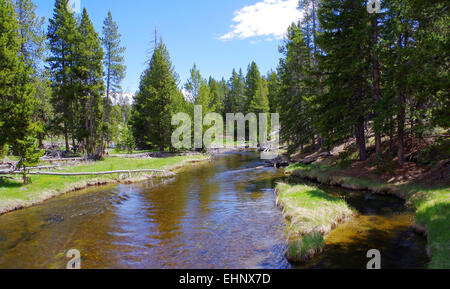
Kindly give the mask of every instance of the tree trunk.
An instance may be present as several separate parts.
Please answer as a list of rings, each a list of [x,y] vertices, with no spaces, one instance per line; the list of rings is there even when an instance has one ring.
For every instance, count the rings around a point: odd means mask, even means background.
[[[377,53],[375,49],[378,42],[378,19],[376,15],[372,22],[372,44],[373,48],[372,57],[373,71],[372,69],[373,77],[373,85],[374,99],[376,103],[375,114],[374,130],[375,132],[376,154],[378,158],[382,158],[382,140],[380,131],[380,127],[378,123],[379,121],[377,118],[379,115],[377,104],[382,98],[380,84],[380,67]]]
[[[404,162],[404,142],[405,132],[406,108],[405,101],[406,103],[405,96],[405,81],[407,77],[406,72],[403,68],[403,63],[401,53],[398,57],[399,77],[397,95],[397,99],[398,113],[397,120],[398,134],[397,151],[398,163],[403,166]],[[402,35],[400,35],[398,39],[398,49],[400,50],[404,47],[402,43]],[[406,43],[407,35],[404,35],[405,41],[405,45]]]
[[[360,160],[363,161],[367,160],[367,152],[366,145],[364,123],[364,119],[362,118],[361,117],[357,125],[356,126],[356,139],[358,147],[359,152]]]
[[[323,145],[323,140],[321,134],[318,134],[317,139],[317,146],[318,150],[321,150]]]
[[[77,152],[76,146],[75,137],[74,129],[72,127],[72,141],[73,153],[76,154]]]
[[[397,146],[398,152],[397,150],[398,161],[400,165],[404,165],[404,128],[405,116],[404,107],[403,96],[399,94],[398,101],[399,110],[398,121],[398,141]]]
[[[69,152],[70,151],[69,142],[69,137],[68,133],[67,124],[68,123],[64,122],[64,134],[65,140],[66,152]]]
[[[44,140],[44,134],[42,133],[38,133],[38,137],[39,149],[44,149],[43,138]]]
[[[375,139],[376,153],[378,158],[382,158],[382,140],[381,135],[377,132],[375,132]]]

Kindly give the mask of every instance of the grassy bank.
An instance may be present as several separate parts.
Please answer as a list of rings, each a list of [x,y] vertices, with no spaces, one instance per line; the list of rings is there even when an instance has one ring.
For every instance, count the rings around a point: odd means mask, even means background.
[[[0,214],[37,204],[58,195],[95,185],[123,182],[133,182],[147,179],[151,176],[150,173],[142,173],[130,178],[124,175],[80,176],[31,176],[31,184],[25,185],[19,180],[11,180],[7,179],[0,182]],[[189,163],[205,160],[209,156],[177,156],[166,158],[141,159],[107,158],[101,161],[82,164],[77,166],[64,168],[64,170],[58,170],[57,172],[73,173],[82,172],[95,172],[123,170],[158,169],[172,170],[180,168]]]
[[[356,213],[347,205],[345,201],[329,196],[324,192],[318,188],[302,185],[290,185],[281,183],[276,186],[276,191],[278,195],[277,204],[282,210],[287,223],[286,236],[288,243],[288,247],[286,257],[293,262],[305,262],[309,260],[316,254],[322,251],[324,244],[324,236],[328,234],[339,224],[346,221]]]
[[[346,175],[346,171],[338,166],[334,166],[317,164],[310,165],[294,164],[287,168],[286,172],[295,176],[319,182],[324,184],[337,185],[347,189],[356,190],[366,190],[375,193],[385,193],[394,195],[406,200],[406,204],[416,209],[416,228],[418,232],[426,234],[428,239],[428,253],[432,260],[429,265],[429,268],[450,268],[450,187],[443,185],[426,186],[419,183],[388,183],[381,180],[363,175],[359,176],[354,176]]]

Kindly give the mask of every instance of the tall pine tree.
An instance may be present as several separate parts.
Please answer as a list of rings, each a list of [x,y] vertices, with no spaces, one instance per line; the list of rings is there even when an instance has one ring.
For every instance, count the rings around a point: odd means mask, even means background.
[[[103,119],[103,102],[102,98],[105,92],[103,77],[103,69],[102,62],[104,55],[101,45],[101,41],[93,26],[86,9],[84,9],[78,26],[79,36],[76,54],[76,63],[74,69],[75,75],[76,91],[75,95],[77,124],[77,138],[84,141],[84,147],[89,157],[90,156],[102,157],[104,150],[104,144],[101,137],[105,129]]]
[[[52,84],[52,100],[57,116],[54,120],[62,124],[62,129],[65,139],[66,151],[70,151],[69,140],[69,134],[72,134],[72,145],[75,150],[75,131],[74,122],[75,90],[75,79],[74,70],[77,42],[80,38],[78,35],[76,20],[73,14],[68,11],[67,6],[68,0],[56,0],[53,14],[53,18],[49,20],[49,25],[47,33],[47,37],[51,54],[47,61],[48,61]]]
[[[135,97],[131,120],[131,127],[138,147],[142,149],[152,149],[156,148],[163,152],[166,147],[171,147],[171,130],[172,132],[171,119],[172,115],[181,110],[183,106],[184,97],[177,87],[177,77],[174,71],[166,46],[160,41],[157,45],[152,56],[149,67],[142,75],[138,93]]]
[[[31,66],[25,62],[25,57],[21,53],[21,43],[19,35],[19,28],[14,9],[14,5],[11,0],[0,0],[0,45],[0,147],[8,145],[12,148],[13,153],[19,157],[18,168],[22,168],[24,172],[23,179],[27,184],[26,167],[36,165],[41,154],[37,147],[36,135],[37,127],[32,118],[36,100],[34,96],[33,86],[30,81],[30,77],[32,70]]]

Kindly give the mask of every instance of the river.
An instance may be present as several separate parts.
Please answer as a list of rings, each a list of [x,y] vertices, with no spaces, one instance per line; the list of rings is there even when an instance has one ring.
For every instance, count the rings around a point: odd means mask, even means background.
[[[367,262],[366,253],[369,249],[379,249],[382,253],[383,268],[425,268],[428,261],[425,252],[426,240],[414,234],[410,228],[414,215],[406,209],[402,201],[393,197],[377,196],[359,192],[351,192],[332,187],[321,187],[329,193],[345,199],[360,212],[360,216],[350,223],[341,226],[326,238],[325,252],[306,265],[301,266],[289,264],[284,255],[286,248],[284,235],[285,227],[282,214],[275,204],[274,188],[277,181],[285,179],[282,171],[273,168],[253,169],[263,164],[254,152],[227,154],[215,157],[213,161],[185,169],[172,179],[150,181],[129,185],[118,185],[93,188],[58,197],[37,206],[0,216],[0,268],[65,268],[69,259],[65,255],[68,250],[76,249],[81,252],[81,268],[156,268],[203,269],[207,268],[228,269],[243,268],[266,269],[309,268],[364,268]]]

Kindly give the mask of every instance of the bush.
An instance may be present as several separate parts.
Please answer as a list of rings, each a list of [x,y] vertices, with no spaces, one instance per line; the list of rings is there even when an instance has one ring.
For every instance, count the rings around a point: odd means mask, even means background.
[[[394,175],[395,173],[395,169],[394,171],[395,166],[394,164],[392,155],[389,153],[385,158],[379,157],[378,156],[375,162],[376,169],[375,173],[378,174],[389,173],[390,175]]]
[[[445,138],[438,138],[434,144],[420,150],[414,158],[415,162],[419,164],[430,165],[428,164],[433,164],[441,160],[450,158],[450,140]]]
[[[353,153],[349,150],[347,150],[340,153],[339,154],[339,161],[338,165],[342,168],[347,168],[351,165],[352,161],[352,155]]]
[[[117,145],[117,149],[131,153],[135,150],[136,146],[136,145],[132,131],[127,127],[125,127],[120,130],[120,139]]]
[[[0,160],[5,160],[3,159],[7,156],[9,149],[9,148],[7,144],[6,144],[1,147],[0,148]]]

